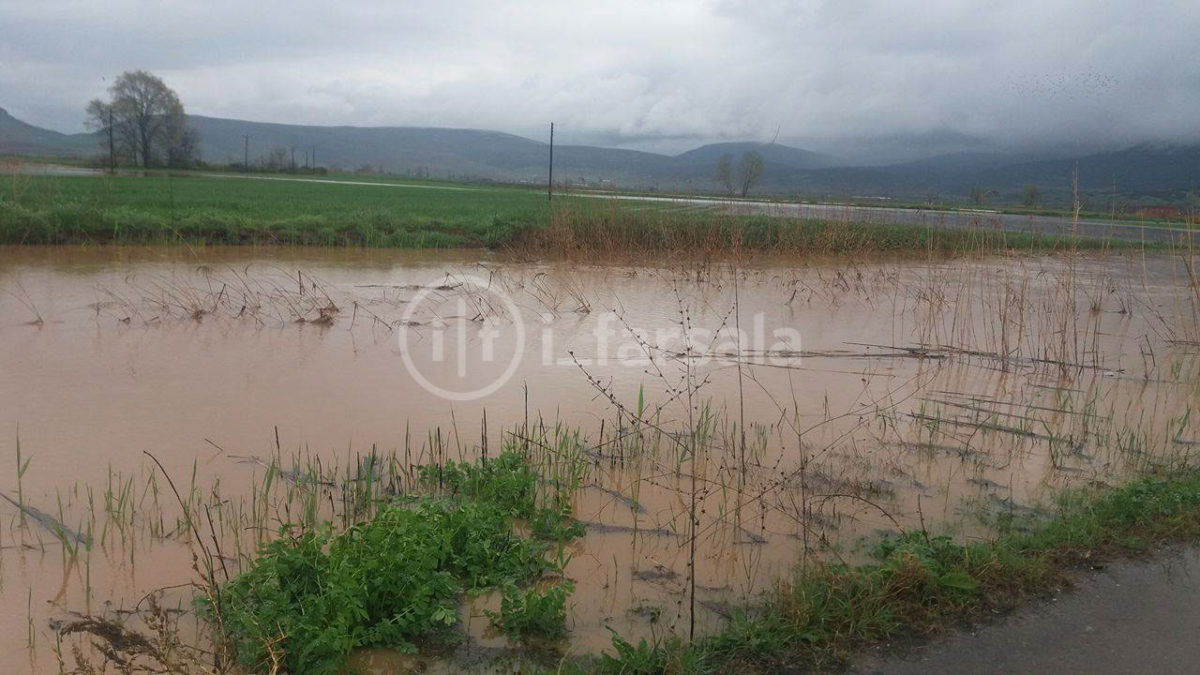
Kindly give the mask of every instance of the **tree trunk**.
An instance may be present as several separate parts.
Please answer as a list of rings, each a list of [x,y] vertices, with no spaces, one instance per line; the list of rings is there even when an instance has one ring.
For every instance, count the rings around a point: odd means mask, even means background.
[[[149,168],[150,148],[150,140],[144,127],[144,125],[140,135],[141,137],[141,144],[142,164],[143,168]]]

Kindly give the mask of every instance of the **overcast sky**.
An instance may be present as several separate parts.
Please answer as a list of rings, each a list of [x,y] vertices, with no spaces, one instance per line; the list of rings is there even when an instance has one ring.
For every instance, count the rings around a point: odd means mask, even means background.
[[[810,141],[898,134],[963,134],[1013,146],[1065,139],[1110,143],[1200,137],[1200,1],[1023,0],[993,1],[752,0],[704,1],[645,0],[541,1],[265,0],[0,0],[0,105],[26,121],[63,131],[81,131],[84,106],[124,70],[142,68],[157,74],[176,90],[190,113],[285,123],[450,126],[496,129],[540,138],[552,119],[567,141],[646,147],[689,146],[711,140]]]

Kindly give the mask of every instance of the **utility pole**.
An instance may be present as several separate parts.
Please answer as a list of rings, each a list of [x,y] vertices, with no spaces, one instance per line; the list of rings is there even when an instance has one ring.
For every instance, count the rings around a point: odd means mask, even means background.
[[[109,150],[109,168],[110,174],[115,174],[115,154],[114,131],[114,117],[111,104],[108,108],[108,123],[107,127]]]
[[[292,171],[294,172],[296,168],[295,155],[295,150],[294,146],[290,148],[291,152],[291,159],[290,166]]]
[[[312,151],[312,169],[315,171],[317,168],[316,152],[316,148],[317,147],[313,146]]]
[[[244,135],[244,154],[243,171],[249,172],[248,155],[249,143],[250,137],[249,135]]]
[[[550,128],[549,168],[548,179],[548,201],[552,201],[553,195],[553,160],[554,138],[554,123],[551,121]]]

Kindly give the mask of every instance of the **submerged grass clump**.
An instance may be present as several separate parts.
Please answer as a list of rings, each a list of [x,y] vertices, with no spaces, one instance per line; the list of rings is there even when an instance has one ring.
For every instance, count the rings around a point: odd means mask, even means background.
[[[1200,539],[1200,475],[1193,473],[1164,479],[1145,478],[1107,492],[1069,491],[1060,496],[1058,515],[1044,522],[1010,522],[1001,524],[1000,534],[992,541],[958,544],[949,537],[914,531],[880,541],[871,552],[869,561],[860,565],[811,563],[799,567],[791,580],[779,586],[759,611],[738,611],[722,633],[689,644],[677,639],[633,644],[614,634],[612,652],[585,667],[608,673],[651,673],[718,672],[735,663],[743,670],[771,673],[788,664],[823,670],[841,667],[855,650],[865,646],[925,636],[956,623],[975,621],[1015,606],[1024,597],[1047,593],[1069,584],[1072,569],[1114,556],[1139,554],[1170,543],[1193,543]]]
[[[514,637],[529,633],[552,636],[563,633],[569,582],[561,581],[547,590],[522,590],[544,576],[562,576],[562,566],[546,557],[551,531],[560,542],[580,532],[568,522],[569,508],[550,509],[551,518],[539,504],[537,475],[519,452],[508,451],[488,462],[423,467],[420,472],[425,483],[441,482],[440,492],[398,498],[370,519],[334,536],[328,526],[294,536],[285,529],[280,538],[266,545],[251,567],[202,601],[202,611],[219,630],[235,660],[256,671],[269,671],[282,665],[290,672],[336,673],[353,650],[362,647],[387,647],[412,652],[425,645],[454,641],[461,596],[502,589],[505,605],[494,621]],[[536,528],[536,536],[521,535],[517,522],[534,518],[557,526]]]

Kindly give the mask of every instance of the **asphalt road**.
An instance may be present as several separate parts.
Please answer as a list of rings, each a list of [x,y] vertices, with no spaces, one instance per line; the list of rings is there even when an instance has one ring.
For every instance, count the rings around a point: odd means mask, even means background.
[[[960,633],[900,657],[866,656],[851,672],[857,675],[942,675],[1004,674],[1105,675],[1152,673],[1167,675],[1200,674],[1200,556],[1195,549],[1169,552],[1149,560],[1116,562],[1102,572],[1085,575],[1076,588],[1053,601],[1040,603],[972,633]]]
[[[1069,217],[1007,214],[980,210],[945,211],[872,207],[853,207],[830,205],[811,205],[754,203],[745,205],[734,203],[729,207],[732,213],[769,215],[806,218],[836,218],[856,222],[930,226],[949,229],[964,229],[971,228],[1025,232],[1055,237],[1069,237],[1075,234],[1081,237],[1114,239],[1152,243],[1181,242],[1193,232],[1185,227],[1142,223],[1131,221],[1110,221],[1081,219],[1075,224]]]
[[[1008,214],[986,210],[959,210],[955,211],[820,204],[805,204],[701,198],[689,198],[570,193],[574,196],[674,204],[681,207],[720,208],[736,215],[761,215],[790,218],[833,219],[862,223],[928,226],[950,229],[981,229],[1031,233],[1053,237],[1068,237],[1075,236],[1152,243],[1183,243],[1200,231],[1177,225],[1150,224],[1134,221],[1117,221],[1082,219],[1075,224],[1070,217]]]

